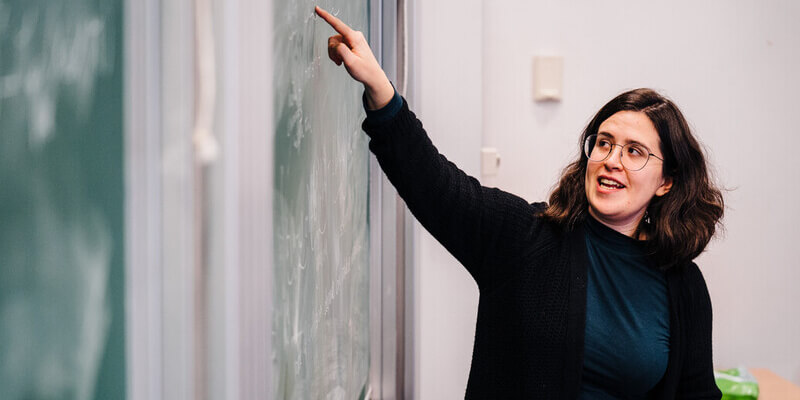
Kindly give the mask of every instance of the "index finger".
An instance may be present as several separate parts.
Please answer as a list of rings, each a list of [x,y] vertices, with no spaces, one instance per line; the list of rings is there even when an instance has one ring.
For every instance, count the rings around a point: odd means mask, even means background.
[[[316,6],[315,9],[316,13],[321,17],[339,33],[346,37],[351,35],[353,31],[350,27],[336,17],[332,15],[318,6]]]

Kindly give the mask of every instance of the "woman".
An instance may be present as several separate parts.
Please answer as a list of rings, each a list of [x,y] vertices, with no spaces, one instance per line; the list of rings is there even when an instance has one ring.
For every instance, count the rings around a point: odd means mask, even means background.
[[[364,104],[368,115],[362,127],[371,138],[369,147],[415,217],[466,267],[479,286],[480,298],[472,362],[466,398],[657,398],[721,398],[713,376],[711,345],[711,306],[706,284],[693,259],[703,251],[724,211],[721,192],[710,182],[703,153],[676,105],[650,89],[638,89],[618,95],[601,109],[581,134],[582,156],[567,167],[548,203],[529,204],[515,195],[482,186],[440,155],[405,102],[396,92],[372,54],[363,35],[317,7],[316,12],[339,33],[329,38],[329,57],[365,86]]]

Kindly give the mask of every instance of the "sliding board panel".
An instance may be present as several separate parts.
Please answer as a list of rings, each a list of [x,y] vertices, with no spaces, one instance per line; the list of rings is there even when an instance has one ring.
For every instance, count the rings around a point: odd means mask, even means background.
[[[123,192],[123,160],[122,1],[66,0],[62,1],[0,0],[0,398],[8,400],[27,399],[125,399],[125,382]]]
[[[274,245],[275,251],[273,319],[273,385],[276,399],[354,399],[364,396],[369,370],[369,249],[368,205],[369,162],[366,136],[360,127],[365,115],[361,104],[362,86],[351,79],[343,68],[331,63],[327,55],[327,38],[336,33],[312,11],[318,3],[358,30],[368,32],[368,6],[366,1],[341,0],[322,2],[281,0],[274,3],[273,76],[275,129],[274,156],[275,189],[274,206]]]

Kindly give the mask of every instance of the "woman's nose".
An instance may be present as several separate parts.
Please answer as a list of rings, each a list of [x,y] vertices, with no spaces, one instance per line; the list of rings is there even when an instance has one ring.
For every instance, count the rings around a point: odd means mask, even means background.
[[[623,147],[622,145],[615,144],[611,151],[611,153],[606,159],[604,163],[608,169],[622,169],[623,167],[621,157],[622,159],[622,155]],[[619,149],[619,154],[617,154],[617,149]]]

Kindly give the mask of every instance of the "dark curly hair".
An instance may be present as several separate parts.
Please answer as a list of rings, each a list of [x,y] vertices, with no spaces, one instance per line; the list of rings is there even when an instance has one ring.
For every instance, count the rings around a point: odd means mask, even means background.
[[[712,182],[705,157],[700,145],[693,135],[684,116],[673,102],[651,89],[641,88],[621,93],[601,108],[585,128],[580,138],[579,145],[591,134],[597,134],[600,124],[618,111],[637,111],[646,114],[654,125],[660,138],[660,149],[664,156],[662,175],[672,178],[673,184],[668,193],[660,197],[654,195],[647,207],[647,218],[643,218],[633,236],[639,238],[644,237],[649,254],[659,267],[665,270],[692,260],[702,252],[714,234],[724,212],[724,202],[721,190]],[[550,196],[549,205],[542,213],[543,217],[569,230],[587,218],[589,205],[586,194],[584,182],[588,160],[582,151],[581,156],[565,168],[557,185]]]

